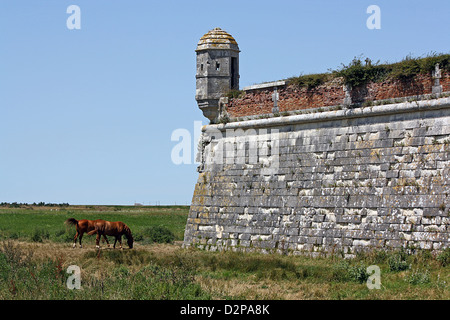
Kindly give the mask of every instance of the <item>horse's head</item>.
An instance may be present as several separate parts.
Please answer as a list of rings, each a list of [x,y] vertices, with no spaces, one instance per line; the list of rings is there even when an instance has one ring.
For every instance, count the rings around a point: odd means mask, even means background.
[[[127,239],[127,243],[130,249],[134,248],[133,247],[133,239],[131,235],[131,233]]]
[[[133,241],[134,241],[132,236],[131,231],[126,225],[125,236],[127,239],[127,243],[130,249],[134,248],[133,247]]]

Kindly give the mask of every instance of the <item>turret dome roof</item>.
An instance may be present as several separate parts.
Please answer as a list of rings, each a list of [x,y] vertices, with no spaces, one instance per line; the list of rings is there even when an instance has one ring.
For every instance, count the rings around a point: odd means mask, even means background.
[[[196,51],[211,49],[229,49],[239,51],[238,45],[236,41],[229,33],[225,31],[220,28],[214,28],[207,33],[202,36],[198,43],[197,49]]]

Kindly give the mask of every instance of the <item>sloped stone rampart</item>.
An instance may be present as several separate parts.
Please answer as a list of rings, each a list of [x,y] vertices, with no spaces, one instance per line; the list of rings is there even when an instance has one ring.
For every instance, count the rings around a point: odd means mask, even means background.
[[[199,155],[201,163],[185,232],[184,247],[194,246],[209,250],[234,250],[318,255],[322,253],[332,254],[340,252],[350,256],[361,250],[376,248],[394,249],[404,247],[440,250],[449,247],[450,227],[450,97],[428,100],[353,109],[348,109],[204,126]]]

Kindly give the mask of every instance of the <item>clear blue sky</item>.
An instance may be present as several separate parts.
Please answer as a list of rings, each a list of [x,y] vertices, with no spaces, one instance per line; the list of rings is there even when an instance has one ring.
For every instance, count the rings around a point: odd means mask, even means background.
[[[184,128],[193,133],[194,121],[207,122],[195,102],[195,48],[200,37],[213,27],[220,27],[233,35],[241,48],[240,65],[241,87],[261,82],[282,79],[303,73],[325,72],[362,54],[376,60],[395,62],[410,54],[419,56],[432,52],[450,52],[449,25],[450,1],[382,1],[378,0],[320,1],[281,0],[277,1],[230,0],[226,1],[75,0],[0,0],[0,202],[67,202],[71,204],[131,204],[138,202],[149,204],[190,204],[197,178],[196,165],[175,165],[171,160],[171,150],[177,143],[170,140],[174,129]],[[366,27],[367,7],[374,4],[381,8],[381,30],[371,30]],[[66,27],[67,7],[73,4],[81,8],[81,30],[71,30]]]

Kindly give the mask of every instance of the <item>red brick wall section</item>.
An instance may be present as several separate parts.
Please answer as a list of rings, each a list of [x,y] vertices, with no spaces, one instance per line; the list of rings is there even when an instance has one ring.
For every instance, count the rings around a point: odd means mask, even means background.
[[[287,85],[283,87],[278,87],[279,99],[278,105],[280,112],[293,111],[315,108],[343,105],[345,96],[342,79],[335,79],[327,83],[314,88],[300,88],[294,85]],[[350,94],[353,103],[362,103],[366,101],[372,101],[421,95],[432,93],[432,88],[434,81],[431,75],[426,75],[420,74],[410,81],[392,80],[388,80],[381,82],[375,82],[353,88]],[[265,88],[246,91],[244,97],[230,99],[226,108],[229,115],[233,118],[271,114],[273,106],[272,96],[273,92],[273,88]],[[444,92],[450,91],[450,73],[443,71],[440,83]]]
[[[394,80],[388,80],[381,82],[370,83],[352,89],[351,95],[352,99],[352,103],[360,103],[365,101],[384,100],[384,99],[397,98],[429,94],[432,92],[432,88],[434,81],[430,75],[418,75],[413,79],[408,81]]]
[[[328,106],[340,105],[345,97],[342,85],[337,81],[336,81],[310,89],[306,88],[300,88],[294,85],[289,85],[284,87],[278,88],[279,100],[278,104],[280,112],[291,111]],[[240,117],[256,115],[271,114],[273,107],[272,95],[273,93],[273,88],[267,88],[247,91],[244,97],[231,99],[228,104],[227,109],[230,116],[235,117]]]
[[[272,113],[273,103],[272,99],[273,89],[262,89],[258,90],[254,90],[246,92],[244,97],[240,98],[230,99],[227,109],[228,114],[233,117],[242,117],[246,116],[268,114]]]
[[[450,91],[450,73],[443,73],[442,76],[441,80],[440,78],[440,83],[442,86],[443,92],[447,92]]]
[[[300,110],[304,109],[338,105],[342,104],[343,100],[345,96],[342,85],[339,80],[310,89],[306,88],[300,88],[293,85],[287,87],[280,92],[280,97],[279,106],[280,112]]]

